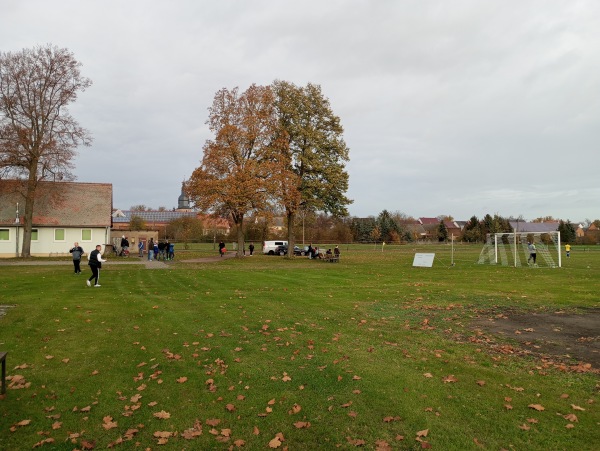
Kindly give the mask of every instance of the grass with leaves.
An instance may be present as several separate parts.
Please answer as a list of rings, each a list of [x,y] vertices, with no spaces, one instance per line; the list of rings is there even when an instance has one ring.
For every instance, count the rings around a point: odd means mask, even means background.
[[[97,449],[110,447],[126,449],[352,449],[360,445],[366,449],[594,449],[600,441],[597,374],[572,372],[542,365],[536,358],[495,352],[483,345],[468,323],[476,316],[505,309],[531,311],[597,307],[600,288],[600,252],[574,252],[562,269],[507,268],[475,264],[482,246],[456,246],[452,256],[450,246],[345,247],[339,264],[264,256],[205,263],[174,262],[163,270],[106,264],[102,274],[102,289],[86,288],[83,276],[73,276],[69,266],[1,266],[0,275],[1,304],[13,305],[0,320],[0,351],[8,351],[9,390],[0,402],[0,449]],[[415,251],[436,252],[434,268],[413,268],[412,261]]]

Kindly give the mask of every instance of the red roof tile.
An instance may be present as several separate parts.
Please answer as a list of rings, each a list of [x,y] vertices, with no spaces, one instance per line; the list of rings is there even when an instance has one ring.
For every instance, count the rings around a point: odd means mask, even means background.
[[[112,184],[104,183],[53,182],[39,182],[34,203],[33,226],[99,227],[111,227],[112,197]],[[16,180],[0,180],[0,225],[13,225],[15,221],[17,203],[19,203],[19,211],[22,225],[22,219],[25,208],[25,200],[23,194],[24,182]]]

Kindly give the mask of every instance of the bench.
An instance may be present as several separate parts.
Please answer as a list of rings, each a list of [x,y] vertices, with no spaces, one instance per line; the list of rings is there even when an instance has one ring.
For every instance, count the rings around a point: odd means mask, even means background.
[[[324,261],[332,263],[339,263],[339,259],[340,255],[339,254],[337,255],[333,254],[329,256],[326,255],[324,258]]]
[[[6,392],[6,358],[7,352],[0,352],[1,372],[1,383],[2,385],[0,391],[0,395],[4,395]]]

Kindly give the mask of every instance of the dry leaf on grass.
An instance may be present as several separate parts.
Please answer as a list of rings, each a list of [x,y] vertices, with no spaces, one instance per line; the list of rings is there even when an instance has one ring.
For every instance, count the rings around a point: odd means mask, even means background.
[[[299,429],[304,428],[308,428],[312,425],[311,424],[310,422],[305,422],[300,421],[293,423],[295,427]]]
[[[161,419],[169,419],[171,415],[167,412],[163,410],[159,411],[161,412],[157,412],[152,415],[155,417]]]
[[[530,408],[539,411],[544,411],[545,409],[542,405],[538,404],[531,404],[527,406]]]

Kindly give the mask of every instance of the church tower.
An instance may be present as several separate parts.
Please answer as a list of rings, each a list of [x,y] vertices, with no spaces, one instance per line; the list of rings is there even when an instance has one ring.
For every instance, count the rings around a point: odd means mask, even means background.
[[[181,194],[180,195],[178,199],[178,206],[177,210],[180,211],[191,211],[189,198],[185,192],[185,182],[182,182]]]

